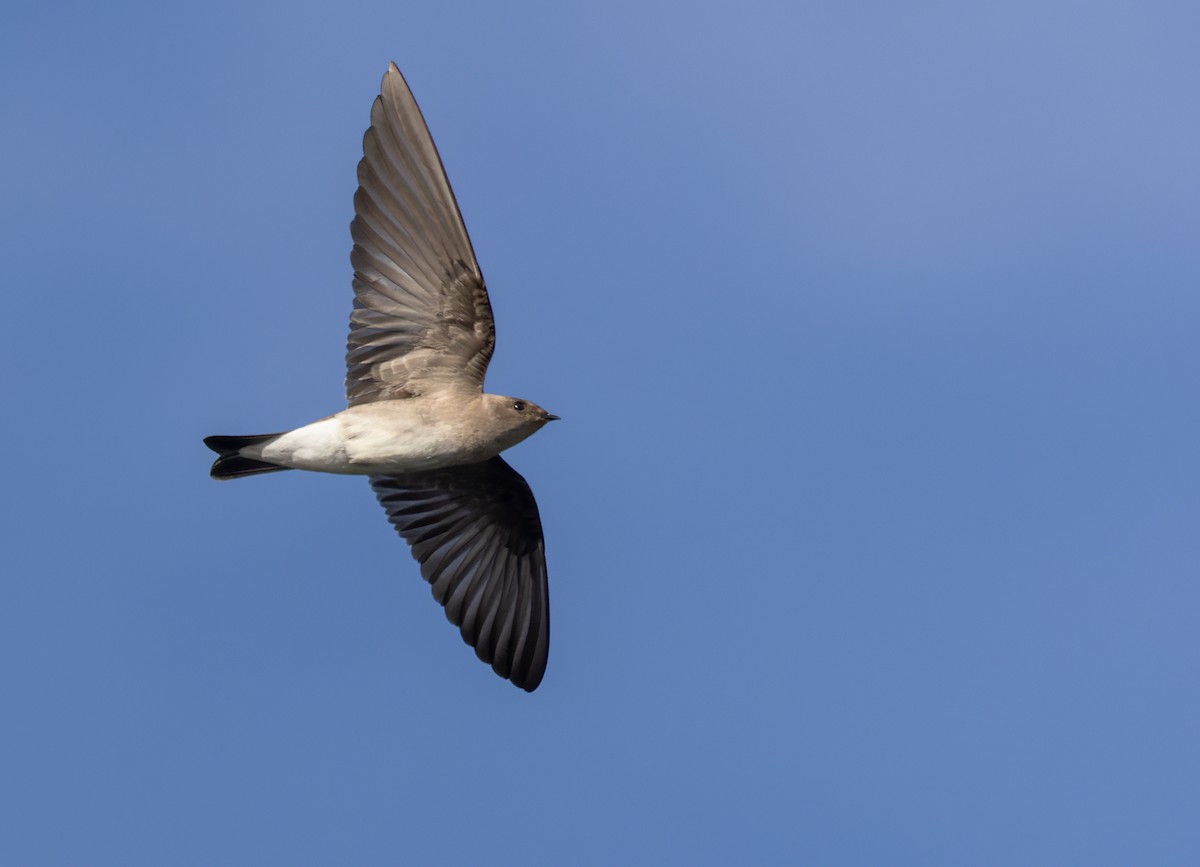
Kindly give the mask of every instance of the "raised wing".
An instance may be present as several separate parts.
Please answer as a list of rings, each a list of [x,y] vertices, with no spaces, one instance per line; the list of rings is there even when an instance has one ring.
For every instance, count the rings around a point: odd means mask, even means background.
[[[482,390],[484,375],[494,347],[494,322],[484,282],[451,187],[424,119],[402,75],[394,64],[390,64],[371,112],[371,125],[364,137],[364,155],[358,167],[359,188],[354,198],[356,215],[352,225],[355,300],[348,343],[346,389],[349,405],[409,397],[445,389]]]
[[[481,660],[491,665],[495,672],[528,692],[539,685],[547,664],[549,641],[549,602],[542,530],[536,503],[527,482],[499,456],[478,464],[410,474],[370,477],[371,485],[397,531],[410,545],[435,598]]]

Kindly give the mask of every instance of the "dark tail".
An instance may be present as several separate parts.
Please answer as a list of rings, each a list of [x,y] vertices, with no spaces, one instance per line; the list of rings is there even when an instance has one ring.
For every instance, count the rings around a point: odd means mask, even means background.
[[[239,450],[244,447],[263,443],[281,435],[277,434],[241,436],[209,436],[204,439],[204,444],[219,455],[209,472],[213,479],[226,480],[240,477],[284,470],[289,468],[246,457],[239,454]]]

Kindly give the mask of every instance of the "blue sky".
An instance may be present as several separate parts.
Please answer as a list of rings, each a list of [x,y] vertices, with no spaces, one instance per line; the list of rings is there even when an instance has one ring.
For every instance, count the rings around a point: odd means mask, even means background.
[[[1200,76],[1195,5],[1155,2],[597,4],[349,3],[28,4],[0,26],[0,262],[7,310],[0,327],[7,371],[5,579],[0,583],[0,863],[28,865],[719,864],[1180,865],[1200,862],[1199,568]],[[371,103],[389,59],[404,70],[435,134],[491,290],[499,335],[488,388],[529,398],[565,418],[507,455],[539,497],[552,578],[553,652],[543,687],[527,696],[480,665],[445,620],[363,480],[292,473],[221,484],[209,480],[204,434],[278,431],[341,408],[354,172]]]

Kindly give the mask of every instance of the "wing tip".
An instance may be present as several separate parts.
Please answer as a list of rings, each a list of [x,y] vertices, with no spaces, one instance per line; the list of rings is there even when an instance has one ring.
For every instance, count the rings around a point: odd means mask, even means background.
[[[381,79],[381,90],[389,79],[399,78],[400,82],[405,82],[404,77],[395,61],[389,61],[387,68]]]
[[[538,688],[542,681],[545,673],[547,660],[542,658],[539,665],[521,675],[514,673],[508,679],[516,686],[528,693],[532,693]]]

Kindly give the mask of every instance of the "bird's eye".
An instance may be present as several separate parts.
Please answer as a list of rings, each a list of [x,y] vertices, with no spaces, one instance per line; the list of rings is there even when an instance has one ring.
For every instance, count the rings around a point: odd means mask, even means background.
[[[512,404],[513,409],[519,412],[523,412],[525,409],[525,403],[521,401],[517,401]]]

